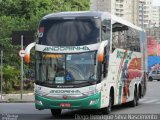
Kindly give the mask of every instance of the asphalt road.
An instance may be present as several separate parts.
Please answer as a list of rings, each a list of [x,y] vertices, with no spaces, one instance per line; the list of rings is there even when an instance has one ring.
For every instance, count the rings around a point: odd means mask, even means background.
[[[54,116],[53,118],[51,114],[50,115],[50,110],[44,110],[40,111],[35,109],[34,104],[35,103],[0,103],[0,109],[1,117],[0,119],[5,120],[5,118],[16,118],[13,120],[31,119],[36,120],[47,119],[45,120],[56,119],[87,119],[92,118],[97,120],[100,119],[104,120],[105,119],[111,119],[116,116],[116,118],[119,119],[119,118],[126,119],[125,116],[127,114],[159,114],[158,118],[159,116],[160,118],[160,82],[156,81],[151,81],[153,82],[148,82],[147,87],[147,93],[145,97],[141,99],[140,100],[139,106],[134,107],[130,107],[126,105],[114,106],[110,115],[108,116],[103,116],[102,118],[102,114],[100,111],[96,110],[63,110],[62,112],[62,116],[58,117]],[[121,114],[118,117],[117,115]]]

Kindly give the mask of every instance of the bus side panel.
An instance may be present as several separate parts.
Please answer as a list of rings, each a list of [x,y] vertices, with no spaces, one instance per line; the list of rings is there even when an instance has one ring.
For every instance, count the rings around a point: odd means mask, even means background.
[[[110,91],[112,86],[114,89],[114,83],[113,83],[111,78],[110,77],[109,75],[106,79],[105,77],[104,79],[101,83],[101,105],[100,103],[101,107],[101,108],[108,107],[109,103]],[[108,78],[110,79],[107,79]]]
[[[109,67],[109,74],[110,74],[107,81],[110,81],[110,78],[113,82],[114,80],[115,92],[114,105],[118,104],[125,103],[130,101],[133,100],[134,90],[134,86],[140,82],[142,78],[141,62],[141,57],[142,57],[141,53],[129,51],[130,50],[116,49],[115,50],[110,56]]]

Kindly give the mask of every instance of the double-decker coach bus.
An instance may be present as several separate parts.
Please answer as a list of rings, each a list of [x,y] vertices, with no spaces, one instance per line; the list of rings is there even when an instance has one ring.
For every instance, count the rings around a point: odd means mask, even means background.
[[[112,106],[124,103],[129,103],[129,105],[134,106],[138,105],[139,99],[145,95],[146,85],[145,64],[146,40],[144,31],[140,28],[122,19],[105,12],[97,12],[86,11],[84,12],[63,12],[50,14],[43,17],[40,21],[36,42],[32,43],[25,48],[25,58],[26,62],[29,62],[30,56],[30,51],[32,47],[35,47],[35,58],[36,64],[35,73],[36,71],[35,80],[35,103],[36,109],[42,110],[45,109],[51,109],[51,114],[60,116],[62,109],[100,109],[105,114],[110,113]]]

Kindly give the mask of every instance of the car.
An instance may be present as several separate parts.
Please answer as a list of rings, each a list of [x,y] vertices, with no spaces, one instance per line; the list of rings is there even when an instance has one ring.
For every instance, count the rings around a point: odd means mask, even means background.
[[[155,70],[151,71],[148,75],[149,82],[150,81],[156,80],[160,81],[160,70]]]

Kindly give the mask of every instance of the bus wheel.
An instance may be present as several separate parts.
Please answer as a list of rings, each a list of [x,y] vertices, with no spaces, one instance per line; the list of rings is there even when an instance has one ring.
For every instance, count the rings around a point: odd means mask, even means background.
[[[149,77],[149,81],[153,81],[153,78],[151,77]]]
[[[139,98],[136,90],[134,90],[134,96],[133,101],[130,102],[130,106],[133,107],[137,106],[139,102]]]
[[[111,112],[112,104],[112,98],[111,95],[109,99],[109,103],[108,107],[102,108],[102,113],[105,114],[109,114]]]
[[[60,116],[61,115],[61,111],[63,110],[59,109],[51,109],[51,114],[54,116]]]

